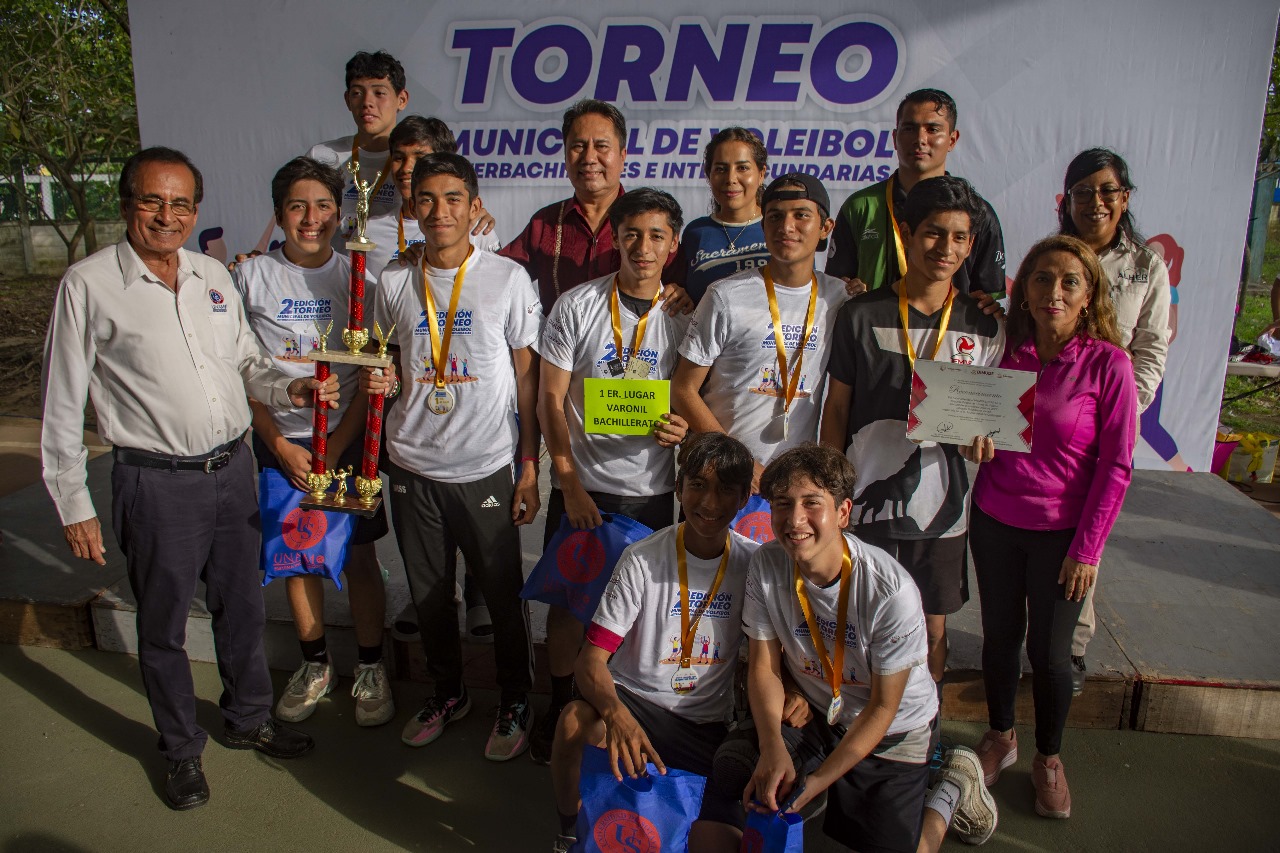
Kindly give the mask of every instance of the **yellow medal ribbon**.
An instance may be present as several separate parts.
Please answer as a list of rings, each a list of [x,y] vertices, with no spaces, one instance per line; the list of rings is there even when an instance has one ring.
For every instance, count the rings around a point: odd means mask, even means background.
[[[611,322],[616,354],[619,361],[623,363],[623,356],[619,291],[616,274],[615,273],[611,295],[610,310]],[[660,300],[662,291],[660,286],[658,291],[653,298],[648,310],[640,316],[634,331],[630,357],[628,361],[639,356],[640,350],[650,313]]]
[[[685,669],[690,667],[693,641],[700,619],[716,595],[726,572],[730,555],[731,535],[726,532],[724,553],[713,581],[696,614],[691,617],[689,610],[689,588],[684,537],[685,523],[681,522],[678,527],[676,537],[676,546],[681,608],[681,655],[678,668]]]
[[[403,211],[400,211],[397,216],[398,236],[398,248],[399,256],[403,256],[406,251],[407,246],[403,221]]]
[[[909,359],[910,366],[914,371],[914,365],[917,355],[910,335],[908,322],[909,318],[905,279],[900,279],[897,284],[899,289],[899,305],[900,317],[906,353]],[[934,360],[941,349],[943,338],[949,326],[955,291],[952,286],[942,310],[942,314],[933,351],[928,360]]]
[[[779,388],[783,390],[784,408],[784,415],[788,415],[791,404],[796,394],[801,373],[805,347],[812,333],[815,319],[818,288],[816,274],[811,277],[811,291],[802,335],[798,343],[794,368],[789,373],[781,320],[778,307],[775,286],[767,266],[762,271],[773,327],[777,360],[779,367]]]
[[[847,620],[851,570],[852,565],[848,542],[844,540],[844,547],[837,606],[837,622],[834,637],[835,648],[834,663],[828,653],[813,612],[805,585],[805,581],[798,567],[794,568],[795,589],[810,632],[812,641],[832,690],[834,707],[838,709],[843,678],[843,665],[846,646],[844,639]]]
[[[385,182],[390,170],[384,167],[380,172],[376,182],[369,195],[370,200],[374,199]],[[360,163],[359,156],[359,147],[353,136],[351,160],[355,165],[355,175],[352,180],[359,178]]]
[[[886,196],[888,216],[893,234],[899,269],[899,277],[906,276],[907,264],[905,250],[894,208],[893,194],[896,174],[891,176],[886,183]]]
[[[424,299],[428,315],[428,322],[434,370],[434,383],[436,388],[445,388],[444,375],[445,363],[448,358],[454,322],[466,269],[475,247],[469,247],[468,254],[455,275],[449,306],[444,325],[443,340],[437,322],[437,308],[431,289],[427,269],[427,261],[425,251],[421,262],[424,290]]]

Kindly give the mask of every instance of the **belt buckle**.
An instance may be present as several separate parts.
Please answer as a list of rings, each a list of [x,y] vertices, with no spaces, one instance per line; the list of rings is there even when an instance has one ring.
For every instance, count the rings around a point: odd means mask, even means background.
[[[203,472],[207,474],[212,473],[227,465],[231,457],[231,451],[224,451],[216,455],[205,461],[203,469]]]

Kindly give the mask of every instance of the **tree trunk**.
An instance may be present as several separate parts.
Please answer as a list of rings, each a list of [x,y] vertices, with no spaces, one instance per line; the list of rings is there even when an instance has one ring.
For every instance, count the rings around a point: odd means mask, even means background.
[[[85,253],[86,257],[95,253],[99,249],[96,232],[96,224],[91,215],[87,215],[84,226]]]
[[[25,172],[19,167],[13,175],[15,194],[23,256],[24,272],[28,275],[34,274],[36,270],[36,259],[32,234],[30,214],[26,192]]]

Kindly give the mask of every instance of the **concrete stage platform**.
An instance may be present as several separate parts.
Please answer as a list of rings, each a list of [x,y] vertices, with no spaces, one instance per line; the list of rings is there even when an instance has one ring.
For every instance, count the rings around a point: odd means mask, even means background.
[[[1097,602],[1099,629],[1088,653],[1089,683],[1071,710],[1071,726],[1280,739],[1280,664],[1274,651],[1280,644],[1280,520],[1214,475],[1139,471],[1104,556]],[[0,642],[73,649],[89,647],[135,652],[134,609],[122,559],[111,537],[105,568],[70,557],[59,522],[41,483],[0,498]],[[949,719],[983,721],[986,715],[980,672],[981,633],[976,585],[972,601],[949,621],[951,652],[943,715]],[[281,582],[263,588],[268,611],[267,654],[272,667],[292,671],[300,659]],[[353,670],[355,646],[345,594],[334,591],[325,598],[331,650],[341,673]],[[388,574],[388,626],[409,599],[393,532],[378,544],[379,557]],[[394,639],[388,630],[387,642],[393,671],[401,678],[424,679],[420,645]],[[214,660],[208,614],[198,601],[190,611],[187,648],[193,660]],[[466,643],[467,681],[476,686],[492,685],[493,666],[490,646]],[[110,460],[105,458],[90,462],[90,483],[98,510],[108,513]],[[521,532],[527,573],[541,552],[542,518]],[[1021,685],[1019,720],[1031,721],[1030,678]],[[532,615],[535,643],[544,639],[545,606],[535,605]],[[545,668],[540,665],[539,688],[545,690]],[[542,486],[544,501],[549,485],[544,471]]]

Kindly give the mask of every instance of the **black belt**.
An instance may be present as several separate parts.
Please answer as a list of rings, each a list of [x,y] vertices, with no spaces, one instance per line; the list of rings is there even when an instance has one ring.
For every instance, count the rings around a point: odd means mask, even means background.
[[[116,463],[171,471],[186,470],[194,470],[211,473],[219,470],[227,465],[243,442],[246,433],[226,443],[203,455],[186,457],[157,453],[130,448],[118,447],[114,448],[113,457]]]

